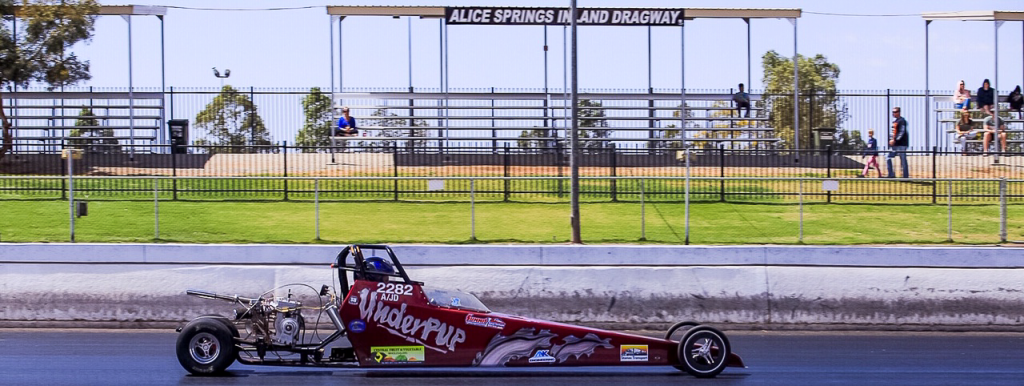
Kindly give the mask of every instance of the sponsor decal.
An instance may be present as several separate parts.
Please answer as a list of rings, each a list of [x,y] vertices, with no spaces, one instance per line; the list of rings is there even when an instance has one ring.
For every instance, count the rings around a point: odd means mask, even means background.
[[[467,314],[465,322],[469,325],[499,329],[499,330],[503,329],[506,325],[504,321],[498,318],[482,316],[479,316],[471,314]]]
[[[423,363],[425,356],[424,346],[384,346],[382,347],[370,347],[371,358],[376,362],[382,364],[404,364]]]
[[[531,363],[554,363],[557,359],[549,354],[549,350],[539,350],[528,360],[530,364]]]
[[[504,25],[566,25],[571,23],[570,9],[555,7],[532,7],[528,8],[508,7],[482,7],[446,7],[446,18],[447,24]],[[576,20],[578,25],[623,25],[646,26],[674,26],[681,25],[685,17],[682,9],[636,8],[577,8]]]
[[[358,298],[354,295],[350,297],[349,296],[348,303],[353,305],[358,304]]]
[[[459,343],[465,342],[467,336],[465,330],[447,324],[433,317],[424,319],[406,314],[407,304],[403,303],[397,306],[392,306],[384,303],[377,298],[378,292],[370,292],[367,287],[359,292],[359,302],[358,306],[361,319],[370,322],[392,334],[402,338],[411,343],[418,344],[430,349],[443,353],[454,351]]]
[[[349,323],[349,331],[353,332],[354,333],[360,333],[364,331],[365,331],[366,325],[364,321],[357,319]]]
[[[510,361],[522,358],[529,358],[530,363],[556,362],[561,363],[568,361],[571,356],[578,360],[584,356],[590,356],[599,347],[610,349],[615,349],[610,343],[611,338],[600,339],[596,334],[588,333],[580,339],[572,335],[562,338],[563,344],[552,345],[552,340],[559,336],[545,329],[538,331],[533,328],[522,328],[514,333],[507,336],[500,334],[495,335],[482,352],[477,353],[473,362],[473,366],[501,366],[506,364]],[[538,356],[541,350],[545,352],[543,356]]]
[[[620,360],[623,362],[637,362],[641,361],[645,362],[648,361],[648,345],[620,345]]]

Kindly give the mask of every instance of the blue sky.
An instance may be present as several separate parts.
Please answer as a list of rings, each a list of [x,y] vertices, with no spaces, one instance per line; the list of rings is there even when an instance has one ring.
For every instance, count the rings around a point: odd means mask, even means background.
[[[381,2],[224,0],[215,2],[166,0],[139,4],[197,8],[240,9],[317,6],[309,9],[270,11],[218,11],[170,8],[165,22],[167,85],[178,87],[218,87],[221,81],[213,76],[211,68],[232,69],[228,83],[237,86],[308,88],[313,86],[328,87],[331,79],[330,56],[329,18],[323,5],[435,5],[439,3],[396,0]],[[623,7],[801,8],[805,14],[798,21],[798,50],[803,55],[822,54],[841,68],[840,90],[922,90],[925,86],[924,23],[921,12],[969,10],[1024,10],[1024,4],[1018,1],[771,1],[699,0],[683,2],[578,0],[579,7]],[[453,88],[544,88],[544,26],[449,26],[449,86]],[[409,86],[408,20],[385,17],[347,18],[343,24],[343,83],[345,87],[405,87]],[[580,88],[647,89],[647,27],[581,27],[579,41]],[[746,81],[746,27],[742,20],[702,20],[686,23],[686,89],[722,89]],[[975,90],[984,78],[994,78],[994,35],[992,22],[943,21],[931,23],[931,90],[951,90],[958,80],[963,79]],[[103,87],[128,87],[128,46],[127,23],[119,17],[99,17],[93,42],[75,47],[76,54],[91,61],[93,79],[81,85]],[[435,19],[412,19],[412,86],[419,88],[438,88],[441,84],[439,21]],[[160,29],[157,17],[133,17],[133,79],[136,87],[160,87]],[[652,87],[677,89],[680,85],[680,30],[675,27],[655,27],[652,31]],[[767,19],[752,23],[753,88],[760,88],[762,71],[759,58],[769,49],[789,57],[793,53],[792,26],[787,20]],[[999,88],[1007,91],[1024,80],[1024,27],[1022,22],[1007,22],[999,29]],[[548,79],[550,88],[560,88],[563,82],[563,27],[548,27]],[[445,5],[568,6],[569,1],[452,1]],[[822,13],[901,15],[860,17],[833,16]]]

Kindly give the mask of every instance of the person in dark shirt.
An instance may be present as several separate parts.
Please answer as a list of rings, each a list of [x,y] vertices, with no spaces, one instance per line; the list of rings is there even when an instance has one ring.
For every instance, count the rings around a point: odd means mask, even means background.
[[[1008,100],[1010,107],[1010,111],[1018,111],[1018,118],[1024,118],[1024,111],[1021,109],[1024,108],[1024,96],[1021,91],[1021,86],[1017,86],[1008,96]]]
[[[995,96],[994,89],[991,87],[989,79],[985,79],[981,88],[979,88],[977,92],[978,108],[985,112],[987,114],[991,116],[995,101]]]
[[[737,117],[741,116],[740,115],[741,108],[746,108],[746,115],[745,117],[749,118],[750,114],[750,101],[749,94],[744,91],[744,84],[740,83],[738,86],[739,90],[738,92],[734,94],[732,98],[736,105]]]
[[[893,159],[898,156],[900,159],[903,173],[902,178],[909,178],[909,167],[907,160],[906,152],[909,145],[908,123],[901,115],[901,107],[894,107],[892,113],[894,120],[892,124],[893,133],[889,143],[891,149],[887,157],[887,164],[888,178],[895,178],[895,173],[893,167]]]
[[[878,146],[877,141],[874,137],[874,130],[868,130],[868,137],[867,145],[861,158],[870,157],[867,162],[862,172],[858,177],[862,178],[867,176],[867,174],[872,166],[873,165],[877,172],[879,177],[883,177],[882,176],[879,164],[877,160],[878,152]]]

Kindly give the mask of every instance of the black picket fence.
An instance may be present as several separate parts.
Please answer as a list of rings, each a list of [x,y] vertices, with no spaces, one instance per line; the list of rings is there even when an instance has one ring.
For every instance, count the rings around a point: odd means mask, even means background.
[[[567,199],[569,192],[570,159],[568,150],[560,146],[545,148],[467,148],[408,147],[392,146],[349,146],[341,149],[282,146],[191,146],[174,149],[163,145],[134,148],[90,146],[79,159],[70,163],[58,154],[8,154],[0,163],[0,198],[66,198],[68,166],[77,178],[75,192],[99,199],[152,198],[154,190],[170,199],[297,200],[318,198],[344,200],[462,199],[505,200]],[[936,149],[907,151],[909,177],[915,181],[879,179],[875,169],[869,171],[870,178],[859,178],[867,160],[860,152],[825,150],[757,150],[709,149],[682,150],[604,147],[581,150],[579,161],[583,199],[620,201],[685,199],[684,181],[689,172],[691,199],[707,201],[786,200],[798,197],[829,202],[886,201],[943,201],[948,195],[957,199],[990,200],[1000,197],[1000,179],[1023,180],[1024,153],[1004,153],[991,156],[969,155]],[[1024,198],[1024,192],[1013,183],[1004,185],[1004,194],[1011,199]],[[839,189],[824,190],[821,179],[842,181]],[[882,174],[886,174],[886,151],[878,155]],[[445,181],[441,190],[428,181],[432,179]],[[902,178],[898,157],[893,170]]]

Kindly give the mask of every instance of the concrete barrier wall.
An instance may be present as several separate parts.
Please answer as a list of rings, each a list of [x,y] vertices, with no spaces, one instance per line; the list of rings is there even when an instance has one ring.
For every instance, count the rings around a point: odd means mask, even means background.
[[[661,327],[682,320],[761,328],[811,328],[960,329],[1019,330],[1024,302],[1024,249],[995,247],[759,247],[612,246],[446,246],[402,245],[393,247],[412,277],[434,287],[459,289],[477,294],[492,310],[559,321],[623,328]],[[204,313],[230,314],[231,304],[185,296],[185,289],[202,289],[232,295],[253,296],[294,282],[313,287],[291,286],[294,295],[308,297],[323,284],[338,286],[329,265],[343,246],[290,245],[39,244],[0,244],[0,326],[170,326]]]

